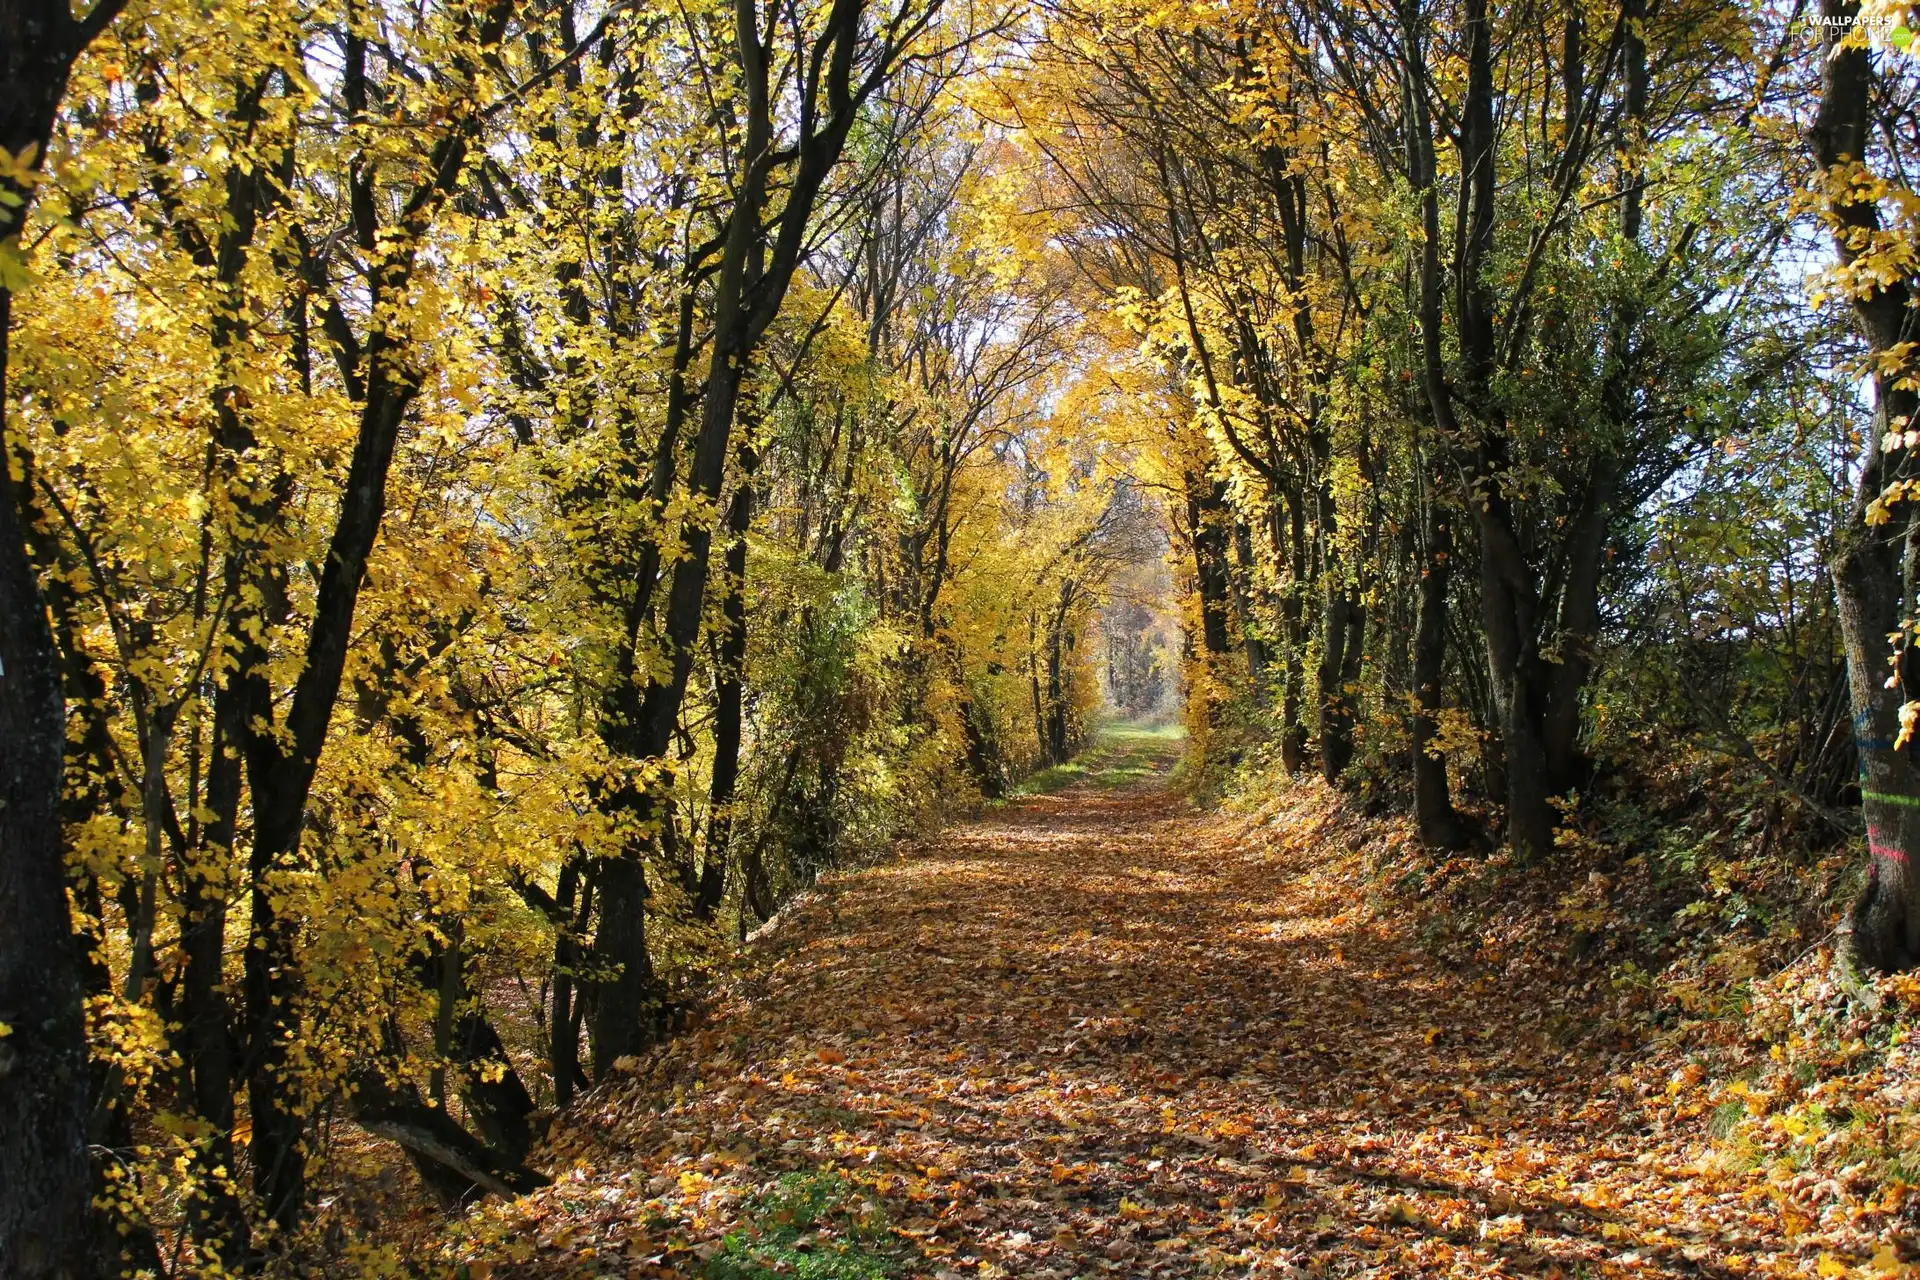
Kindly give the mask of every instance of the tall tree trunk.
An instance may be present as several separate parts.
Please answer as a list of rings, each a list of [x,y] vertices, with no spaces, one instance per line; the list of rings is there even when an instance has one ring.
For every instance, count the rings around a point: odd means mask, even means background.
[[[23,513],[10,477],[11,445],[0,462],[0,740],[7,744],[0,758],[0,1022],[7,1032],[0,1040],[0,1274],[25,1277],[80,1277],[95,1274],[89,1250],[90,1175],[85,1146],[89,1091],[78,939],[72,934],[67,903],[59,804],[65,741],[65,707],[55,646],[26,546]],[[0,328],[10,319],[10,296],[0,288]],[[0,40],[18,41],[18,33],[0,25]],[[4,364],[0,362],[0,396],[5,395]]]
[[[753,0],[736,0],[733,17],[736,51],[745,97],[741,180],[727,223],[714,290],[715,309],[701,414],[688,480],[690,495],[717,504],[747,368],[763,335],[778,314],[807,243],[809,222],[826,179],[839,159],[860,108],[885,79],[880,67],[857,86],[851,80],[865,12],[862,0],[836,0],[814,41],[810,72],[802,86],[782,86],[802,95],[809,128],[793,145],[793,173],[769,243],[767,220],[770,168],[777,162],[768,57]],[[594,950],[613,975],[597,990],[591,1017],[596,1072],[645,1046],[652,1030],[644,1017],[651,981],[645,926],[644,831],[657,819],[650,794],[626,797],[631,835],[619,855],[606,860],[600,876],[601,914]],[[637,759],[663,760],[678,721],[694,660],[710,570],[713,528],[696,520],[682,532],[661,628],[669,665],[665,678],[649,679],[632,722]]]
[[[1843,953],[1856,964],[1886,971],[1920,965],[1920,882],[1912,862],[1920,852],[1920,767],[1916,767],[1914,741],[1898,747],[1901,704],[1920,698],[1920,673],[1911,640],[1899,645],[1895,680],[1887,680],[1887,637],[1905,631],[1902,620],[1920,584],[1920,503],[1894,507],[1905,516],[1870,525],[1869,515],[1886,486],[1916,474],[1913,449],[1885,450],[1887,433],[1911,428],[1920,409],[1920,396],[1900,382],[1908,372],[1874,361],[1875,415],[1851,508],[1831,565],[1848,671],[1869,856],[1867,879],[1846,920]],[[1816,161],[1830,176],[1828,190],[1838,193],[1827,208],[1838,258],[1850,265],[1881,226],[1874,200],[1855,195],[1865,183],[1835,180],[1834,170],[1865,165],[1871,134],[1872,67],[1867,49],[1843,46],[1860,6],[1847,0],[1824,0],[1823,94],[1810,137]],[[1898,277],[1876,284],[1870,271],[1852,300],[1857,323],[1873,355],[1892,352],[1915,337],[1910,282]]]
[[[555,936],[548,1055],[557,1111],[570,1107],[577,1087],[586,1082],[579,1061],[580,1012],[575,1005],[575,977],[581,961],[579,939],[592,912],[593,884],[590,877],[583,875],[582,859],[578,854],[563,865],[556,884]]]
[[[209,817],[195,851],[198,864],[183,875],[182,947],[187,957],[181,1004],[182,1028],[195,1114],[210,1126],[210,1132],[195,1144],[196,1191],[188,1210],[188,1226],[197,1244],[235,1270],[247,1253],[247,1226],[234,1177],[234,1077],[237,1055],[230,1004],[224,992],[228,873],[237,822],[242,764],[230,730],[235,695],[225,687],[216,692],[206,778],[205,804]]]
[[[471,1120],[489,1148],[500,1157],[504,1165],[523,1166],[533,1145],[532,1117],[535,1109],[530,1093],[515,1069],[497,1030],[482,1008],[474,1005],[462,1010],[455,1025],[451,1056],[465,1068],[461,1093]]]
[[[1472,461],[1476,500],[1470,504],[1480,536],[1482,624],[1487,642],[1490,681],[1505,751],[1507,838],[1522,859],[1542,858],[1552,849],[1555,821],[1542,737],[1541,606],[1535,574],[1522,548],[1508,492],[1512,465],[1506,425],[1492,397],[1495,351],[1496,302],[1483,275],[1494,247],[1497,148],[1495,135],[1492,25],[1486,0],[1466,0],[1464,11],[1467,63],[1460,132],[1462,238],[1454,272],[1464,399],[1479,407],[1478,444]],[[1451,400],[1443,386],[1435,417],[1444,430],[1452,420]]]
[[[1050,765],[1062,764],[1070,758],[1072,744],[1070,734],[1070,711],[1066,687],[1066,629],[1064,606],[1048,629],[1046,707],[1044,739],[1045,747],[1045,762]]]
[[[1508,504],[1502,499],[1489,499],[1478,516],[1481,535],[1481,621],[1488,648],[1489,681],[1505,756],[1507,839],[1522,860],[1545,858],[1553,846],[1556,817],[1541,725],[1544,708],[1539,692],[1543,685],[1543,660],[1538,651],[1539,609],[1531,570],[1519,548]],[[1504,450],[1482,447],[1482,475],[1499,475],[1507,469]]]
[[[1323,580],[1328,584],[1323,604],[1323,632],[1318,677],[1319,697],[1318,722],[1322,775],[1330,785],[1342,785],[1344,771],[1354,758],[1354,683],[1361,661],[1365,619],[1357,587],[1333,585],[1332,578],[1323,567]]]
[[[630,835],[622,853],[604,860],[598,870],[599,921],[592,944],[596,956],[612,973],[595,981],[594,999],[587,1012],[593,1076],[603,1082],[621,1059],[637,1053],[651,1042],[655,1028],[652,1014],[656,996],[645,924],[647,892],[641,835]]]
[[[1317,423],[1308,431],[1316,472],[1313,484],[1316,519],[1314,531],[1314,563],[1322,591],[1320,659],[1318,664],[1316,722],[1323,778],[1331,785],[1342,785],[1342,775],[1355,754],[1353,736],[1355,720],[1353,678],[1359,672],[1365,621],[1358,585],[1344,578],[1335,562],[1334,542],[1338,527],[1338,512],[1331,479],[1332,442],[1323,424]]]
[[[1261,628],[1256,612],[1255,560],[1251,528],[1242,520],[1236,519],[1233,537],[1237,572],[1234,577],[1236,607],[1239,614],[1243,647],[1247,662],[1249,680],[1257,691],[1263,686],[1268,662],[1267,647],[1260,634]]]
[[[358,430],[315,595],[303,661],[283,724],[275,726],[270,706],[256,707],[246,731],[246,770],[253,797],[254,830],[248,865],[253,928],[244,962],[247,1039],[247,1076],[254,1190],[259,1209],[283,1234],[296,1228],[303,1212],[306,1189],[305,1126],[291,1050],[299,1025],[297,921],[281,913],[282,879],[298,867],[307,804],[340,692],[366,569],[384,519],[387,479],[403,425],[423,382],[404,326],[391,323],[387,313],[404,307],[415,265],[432,223],[462,174],[479,122],[470,118],[452,124],[433,146],[425,171],[391,227],[378,228],[370,176],[356,176],[353,201],[358,235],[375,260],[368,278],[370,322],[358,356]],[[515,0],[492,0],[472,33],[480,49],[499,44]],[[365,42],[349,37],[343,84],[349,98],[366,95]]]
[[[763,854],[763,840],[757,838],[750,842],[742,857],[742,885],[740,923],[740,938],[744,940],[748,927],[747,920],[765,921],[771,918],[775,910],[772,889],[768,881]]]
[[[1035,710],[1042,765],[1049,766],[1065,763],[1070,755],[1070,707],[1067,699],[1066,672],[1067,619],[1075,597],[1071,579],[1061,582],[1059,600],[1051,612],[1044,628],[1046,680],[1043,695],[1037,673],[1034,678]]]
[[[1451,516],[1429,493],[1423,519],[1421,546],[1417,550],[1420,577],[1412,662],[1414,706],[1411,722],[1416,828],[1422,844],[1433,849],[1453,849],[1461,843],[1460,825],[1451,800],[1445,756],[1432,748],[1437,728],[1435,715],[1441,707],[1446,653],[1446,634],[1452,550]]]
[[[1226,482],[1206,474],[1190,474],[1187,479],[1187,501],[1197,588],[1201,604],[1203,645],[1209,660],[1216,660],[1231,652],[1229,612],[1231,605],[1231,578],[1227,552],[1230,515],[1226,506]]]
[[[739,772],[743,719],[744,670],[747,636],[744,593],[747,567],[747,534],[752,522],[757,455],[749,442],[740,452],[742,477],[729,505],[726,520],[728,543],[724,566],[723,628],[716,651],[717,680],[714,737],[714,759],[710,783],[710,821],[705,863],[693,908],[698,918],[710,921],[724,894],[733,822],[733,809]]]
[[[102,1269],[90,1223],[91,1178],[85,1145],[89,1079],[82,999],[81,953],[68,910],[59,808],[67,729],[59,657],[28,547],[27,509],[11,475],[17,448],[8,433],[8,362],[12,296],[0,283],[0,991],[0,1242],[0,1275],[29,1280],[90,1277]],[[101,0],[84,19],[75,20],[67,0],[0,0],[0,148],[39,173],[73,61],[117,13],[123,0]],[[0,178],[0,256],[18,256],[32,189]]]
[[[1584,786],[1591,767],[1579,748],[1582,698],[1597,661],[1600,624],[1600,578],[1620,480],[1620,458],[1628,452],[1635,419],[1634,339],[1639,323],[1640,301],[1630,293],[1616,301],[1609,319],[1607,342],[1608,367],[1601,398],[1616,440],[1603,442],[1590,467],[1580,512],[1567,535],[1552,668],[1546,678],[1542,728],[1549,785],[1556,794]],[[1619,229],[1622,240],[1637,247],[1642,235],[1644,199],[1639,158],[1647,116],[1650,87],[1647,51],[1643,36],[1646,0],[1622,0],[1622,69],[1626,101],[1619,147]],[[1565,43],[1570,59],[1579,60],[1578,21],[1570,21]],[[1567,86],[1570,112],[1577,111],[1579,74],[1570,70]]]
[[[1422,483],[1422,545],[1418,550],[1421,575],[1413,659],[1414,710],[1411,729],[1417,829],[1422,842],[1433,848],[1456,848],[1462,836],[1451,799],[1445,757],[1431,749],[1436,726],[1434,715],[1442,704],[1453,546],[1451,518],[1431,484]],[[1419,308],[1423,378],[1428,414],[1444,433],[1434,447],[1443,453],[1458,430],[1445,378],[1437,178],[1424,55],[1421,43],[1418,6],[1407,4],[1402,10],[1403,36],[1411,53],[1406,66],[1409,125],[1407,132],[1407,169],[1411,185],[1420,193],[1423,229],[1419,282]],[[1415,466],[1428,475],[1416,425]]]
[[[1586,786],[1592,765],[1581,750],[1582,700],[1598,659],[1600,623],[1600,580],[1618,485],[1617,453],[1610,448],[1594,459],[1588,478],[1584,504],[1564,543],[1565,571],[1560,596],[1554,658],[1545,674],[1542,736],[1549,787],[1556,795]],[[1630,407],[1617,402],[1626,398],[1623,390],[1615,392],[1619,422],[1629,421]],[[1617,349],[1626,360],[1627,338],[1622,334]]]
[[[1307,625],[1304,593],[1308,590],[1309,566],[1303,505],[1297,494],[1287,495],[1288,539],[1291,573],[1280,602],[1286,640],[1285,669],[1282,691],[1281,758],[1288,775],[1297,775],[1305,763],[1307,737],[1303,715],[1306,692]]]

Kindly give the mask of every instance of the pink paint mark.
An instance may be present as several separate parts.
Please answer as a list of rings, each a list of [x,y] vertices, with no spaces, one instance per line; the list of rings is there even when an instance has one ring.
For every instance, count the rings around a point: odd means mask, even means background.
[[[1870,831],[1869,836],[1869,847],[1871,855],[1892,862],[1904,864],[1910,862],[1907,853],[1898,849],[1875,842]]]

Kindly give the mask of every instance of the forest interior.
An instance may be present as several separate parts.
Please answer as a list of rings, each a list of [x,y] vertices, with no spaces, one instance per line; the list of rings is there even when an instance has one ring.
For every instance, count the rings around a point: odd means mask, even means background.
[[[1920,1279],[1920,5],[1846,0],[0,0],[0,1280],[221,1277],[962,1280],[978,1277],[1741,1276]]]

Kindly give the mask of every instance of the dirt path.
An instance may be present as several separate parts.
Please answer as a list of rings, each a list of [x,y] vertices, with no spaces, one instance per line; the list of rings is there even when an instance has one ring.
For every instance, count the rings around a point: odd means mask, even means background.
[[[581,1166],[539,1199],[502,1212],[543,1274],[566,1256],[565,1273],[631,1275],[700,1274],[717,1234],[780,1170],[838,1167],[878,1194],[912,1276],[1472,1275],[1729,1275],[1806,1265],[1774,1237],[1771,1213],[1699,1168],[1698,1130],[1614,1090],[1607,1061],[1554,1048],[1556,1029],[1580,1017],[1580,992],[1558,1005],[1509,996],[1489,977],[1447,970],[1357,903],[1351,854],[1323,843],[1305,856],[1193,811],[1163,785],[1178,744],[1144,740],[1062,792],[1022,800],[951,832],[931,848],[833,884],[773,931],[774,956],[707,1024],[647,1062],[630,1087],[602,1097],[555,1144],[555,1164]]]

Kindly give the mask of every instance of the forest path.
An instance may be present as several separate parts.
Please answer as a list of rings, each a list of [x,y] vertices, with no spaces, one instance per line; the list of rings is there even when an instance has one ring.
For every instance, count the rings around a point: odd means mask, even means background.
[[[1431,959],[1399,928],[1362,907],[1355,855],[1320,834],[1296,848],[1192,808],[1165,785],[1177,740],[1112,741],[1072,786],[1008,803],[901,858],[830,883],[763,939],[760,964],[703,1026],[654,1054],[626,1087],[596,1096],[551,1143],[559,1185],[514,1209],[534,1259],[510,1274],[759,1276],[782,1270],[733,1269],[717,1238],[783,1170],[842,1169],[883,1202],[897,1274],[918,1276],[1731,1275],[1808,1265],[1777,1237],[1772,1213],[1702,1167],[1701,1128],[1614,1086],[1600,1053],[1557,1049],[1550,1031],[1579,1021],[1578,994],[1552,1005]],[[817,1277],[866,1276],[857,1256],[817,1255]],[[823,1245],[803,1236],[796,1259]]]

